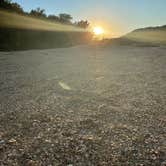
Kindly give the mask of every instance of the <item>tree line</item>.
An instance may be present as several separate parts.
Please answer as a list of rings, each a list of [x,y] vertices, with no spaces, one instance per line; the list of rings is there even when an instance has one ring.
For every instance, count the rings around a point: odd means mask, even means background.
[[[82,28],[86,29],[87,27],[88,29],[89,23],[87,20],[83,20],[75,22],[72,22],[73,18],[70,14],[62,13],[58,15],[59,16],[53,14],[49,15],[46,14],[44,9],[39,8],[35,9],[33,9],[29,12],[25,12],[21,6],[17,3],[13,2],[10,0],[0,0],[0,8],[14,12],[19,14],[31,16],[38,18],[43,18],[51,21],[58,22],[62,23],[76,26]]]

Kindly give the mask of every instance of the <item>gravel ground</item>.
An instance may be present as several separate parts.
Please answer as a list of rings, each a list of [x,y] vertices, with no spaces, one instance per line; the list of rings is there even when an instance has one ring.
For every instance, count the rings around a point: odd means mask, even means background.
[[[146,47],[112,46],[108,48],[99,48],[92,46],[79,46],[71,48],[43,50],[34,50],[15,52],[0,52],[0,166],[166,166],[166,60],[166,48],[162,47]]]

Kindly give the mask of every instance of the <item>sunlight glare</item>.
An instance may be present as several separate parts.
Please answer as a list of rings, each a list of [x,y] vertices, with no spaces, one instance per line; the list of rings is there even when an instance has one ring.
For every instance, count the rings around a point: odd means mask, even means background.
[[[104,32],[103,28],[99,27],[94,27],[93,31],[95,35],[102,35]]]

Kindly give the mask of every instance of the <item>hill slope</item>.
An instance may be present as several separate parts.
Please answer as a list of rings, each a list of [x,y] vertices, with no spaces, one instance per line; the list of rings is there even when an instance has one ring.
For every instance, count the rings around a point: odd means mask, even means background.
[[[49,21],[43,19],[39,19],[27,16],[19,15],[17,14],[4,11],[0,11],[0,20],[1,18],[0,25],[0,50],[6,51],[7,50],[14,50],[35,49],[44,49],[48,48],[65,47],[81,44],[87,43],[91,40],[92,36],[91,35],[87,30],[75,27],[75,26],[58,23]]]
[[[139,29],[135,30],[123,37],[121,37],[127,39],[137,42],[142,42],[146,43],[159,44],[164,44],[165,46],[166,42],[166,25],[162,26],[156,27],[151,27]]]
[[[42,19],[32,18],[34,17],[20,15],[18,14],[12,13],[5,11],[0,11],[0,16],[1,20],[0,24],[0,28],[14,28],[23,29],[38,30],[55,31],[76,31],[85,32],[85,30],[80,28],[75,27],[71,25],[69,25],[58,23],[53,22]]]
[[[137,29],[121,37],[117,38],[110,39],[102,41],[102,44],[105,46],[116,45],[126,45],[143,46],[153,46],[166,45],[166,25],[162,26],[154,27],[149,27],[145,28]]]

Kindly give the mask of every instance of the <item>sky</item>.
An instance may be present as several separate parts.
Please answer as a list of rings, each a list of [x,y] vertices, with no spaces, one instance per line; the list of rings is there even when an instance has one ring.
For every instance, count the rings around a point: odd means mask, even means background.
[[[117,37],[125,34],[135,29],[152,26],[166,25],[166,0],[13,0],[13,2],[18,2],[22,6],[25,11],[29,11],[38,7],[45,9],[46,14],[53,14],[57,15],[60,13],[68,13],[72,15],[74,21],[84,19],[88,20],[91,24],[91,26],[100,26],[104,29],[106,34],[110,37]]]

